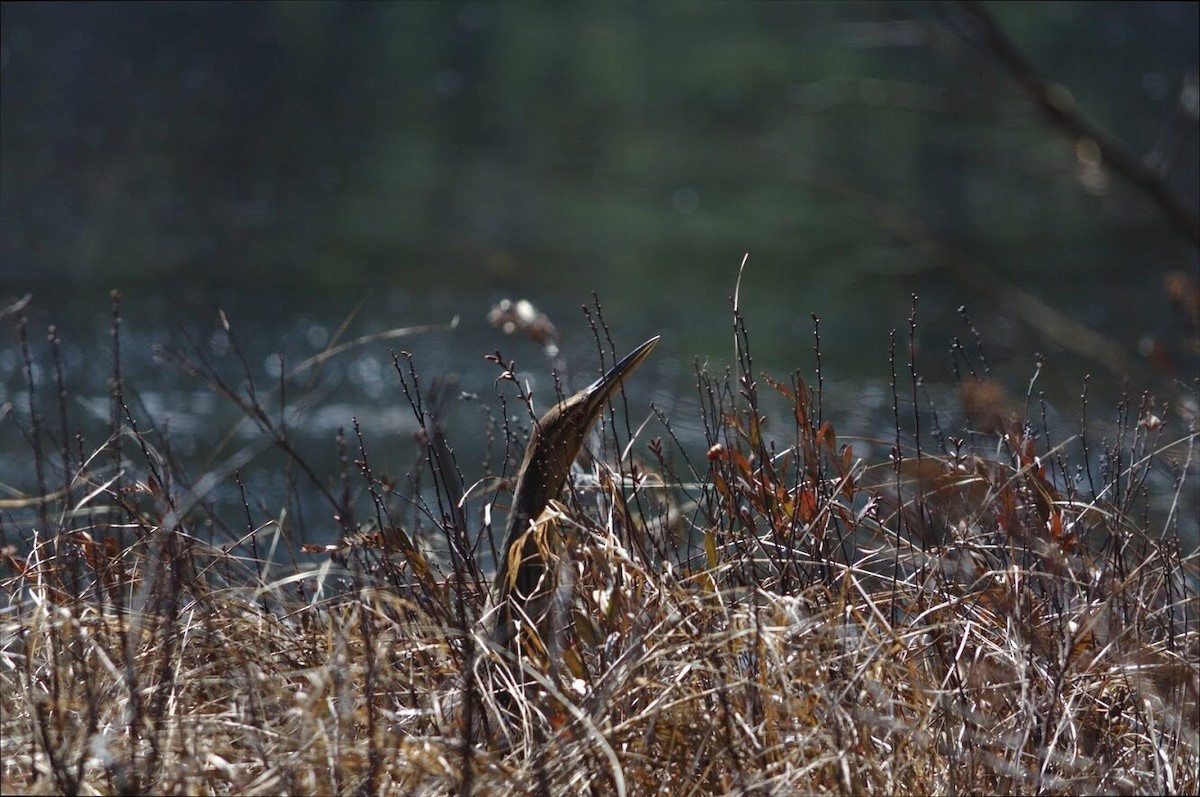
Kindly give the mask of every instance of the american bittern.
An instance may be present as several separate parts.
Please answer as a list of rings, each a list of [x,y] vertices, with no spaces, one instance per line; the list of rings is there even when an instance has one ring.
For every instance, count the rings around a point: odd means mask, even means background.
[[[658,343],[659,337],[655,336],[634,349],[594,383],[553,407],[538,420],[531,434],[519,473],[507,524],[503,548],[492,590],[492,601],[496,609],[492,639],[495,644],[507,645],[521,616],[529,616],[528,605],[552,565],[543,556],[544,546],[538,544],[536,522],[551,500],[560,494],[571,467],[592,427],[609,399]]]

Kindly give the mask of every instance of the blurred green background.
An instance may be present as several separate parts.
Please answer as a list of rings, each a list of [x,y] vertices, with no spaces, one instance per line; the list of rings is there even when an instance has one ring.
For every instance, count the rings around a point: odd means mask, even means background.
[[[819,315],[825,376],[859,386],[887,382],[889,331],[906,347],[912,294],[918,294],[918,362],[931,381],[952,382],[950,342],[973,337],[957,310],[965,305],[1007,389],[1022,395],[1041,355],[1047,361],[1038,389],[1073,413],[1084,374],[1115,395],[1123,381],[1167,393],[1195,375],[1196,235],[1098,156],[1096,144],[1053,123],[988,45],[974,6],[937,3],[301,3],[3,4],[0,43],[0,299],[32,293],[33,329],[52,322],[76,331],[76,342],[105,344],[108,289],[120,288],[134,343],[171,341],[184,329],[213,330],[216,305],[226,310],[259,366],[282,349],[294,360],[314,353],[361,301],[352,334],[462,317],[456,333],[402,342],[432,374],[456,371],[469,389],[488,391],[497,371],[481,355],[499,348],[533,372],[550,370],[535,344],[501,337],[484,316],[500,297],[529,298],[559,326],[571,366],[593,378],[596,357],[580,307],[597,291],[621,349],[662,332],[653,385],[665,393],[686,391],[693,360],[731,363],[730,298],[743,254],[751,255],[740,289],[759,368],[781,374],[814,369],[812,314]],[[1032,67],[1072,96],[1077,115],[1111,135],[1194,220],[1198,201],[1197,3],[995,3],[983,7]],[[375,402],[395,403],[394,387],[367,385],[388,359],[383,345],[347,369]],[[124,355],[162,381],[176,378],[150,360],[150,346],[129,345]],[[13,352],[2,360],[9,399],[22,377]],[[105,359],[81,353],[79,364],[107,374]]]

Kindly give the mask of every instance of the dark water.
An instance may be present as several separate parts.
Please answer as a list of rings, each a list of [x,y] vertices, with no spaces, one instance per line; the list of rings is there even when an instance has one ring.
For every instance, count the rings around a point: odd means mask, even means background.
[[[0,300],[34,294],[26,311],[36,397],[51,451],[62,436],[46,328],[58,327],[68,399],[67,439],[94,451],[106,437],[114,359],[108,290],[122,291],[120,369],[135,416],[157,428],[192,479],[236,460],[267,517],[285,501],[288,473],[278,452],[232,403],[181,367],[172,352],[190,352],[243,396],[251,384],[329,490],[340,470],[336,439],[357,418],[375,467],[402,476],[417,467],[416,423],[390,359],[393,349],[410,351],[423,388],[443,398],[448,433],[468,483],[501,466],[505,451],[485,433],[501,409],[493,351],[515,362],[544,408],[557,370],[567,391],[593,380],[601,365],[583,307],[598,294],[619,354],[657,333],[663,341],[627,389],[636,419],[653,404],[669,416],[683,445],[704,452],[696,367],[720,374],[735,363],[731,298],[737,290],[758,373],[817,381],[814,316],[818,317],[825,414],[845,438],[894,439],[892,372],[897,372],[903,426],[912,415],[909,352],[915,352],[926,433],[935,407],[950,431],[963,426],[955,386],[967,367],[991,373],[1019,406],[1045,398],[1053,439],[1077,433],[1088,378],[1088,426],[1103,443],[1115,441],[1120,397],[1150,391],[1182,440],[1185,414],[1196,402],[1198,248],[1145,192],[1093,158],[1093,148],[1047,121],[979,40],[958,6],[794,3],[632,7],[286,3],[274,4],[57,6],[4,4],[0,42]],[[1155,169],[1174,198],[1193,213],[1200,193],[1200,146],[1195,135],[1196,4],[997,4],[996,19],[1030,61],[1071,92],[1083,113]],[[36,492],[26,369],[12,315],[0,320],[0,481],[23,494]],[[489,326],[487,311],[503,297],[530,299],[562,332],[561,353]],[[279,376],[339,340],[457,319],[455,329],[355,346],[278,391]],[[331,510],[315,501],[310,537],[332,533]],[[862,453],[885,456],[889,445],[861,443]]]
[[[517,434],[528,427],[528,415],[487,355],[498,351],[505,361],[516,360],[519,377],[543,410],[560,389],[570,393],[600,373],[599,356],[582,312],[561,311],[562,348],[551,357],[543,346],[520,335],[508,336],[488,323],[485,297],[394,296],[384,300],[389,312],[380,312],[369,296],[359,306],[332,302],[305,306],[302,299],[246,301],[244,297],[218,310],[185,306],[169,320],[129,296],[121,301],[120,368],[127,404],[149,442],[173,455],[187,484],[235,529],[243,525],[242,493],[231,476],[236,466],[258,523],[277,517],[285,505],[296,505],[302,516],[291,521],[300,541],[328,543],[338,535],[333,506],[321,493],[339,489],[340,435],[351,460],[361,458],[359,434],[377,475],[404,481],[424,469],[417,416],[400,386],[412,366],[427,407],[437,407],[466,483],[505,472],[502,395]],[[731,315],[710,318],[713,351],[697,351],[686,331],[698,321],[628,319],[604,306],[620,355],[651,334],[664,335],[658,349],[625,388],[632,425],[648,421],[637,451],[651,438],[669,436],[650,408],[663,412],[683,452],[702,465],[707,446],[696,369],[721,379],[734,360]],[[822,413],[862,458],[884,463],[896,438],[888,336],[865,348],[838,346],[836,337],[821,331]],[[110,309],[101,301],[59,326],[61,362],[67,389],[68,437],[88,455],[107,435],[114,360]],[[28,383],[20,348],[12,345],[0,353],[0,404],[6,405],[2,482],[27,494],[37,493],[31,455]],[[1030,416],[1037,428],[1047,423],[1052,441],[1066,441],[1080,430],[1082,383],[1060,387],[1050,364],[1033,382]],[[756,372],[786,381],[793,370],[816,388],[812,330],[794,332],[791,362],[758,329],[785,327],[785,318],[748,319]],[[948,368],[940,378],[923,379],[916,389],[925,447],[936,447],[935,431],[962,438],[971,435]],[[35,404],[41,409],[44,452],[62,438],[51,347],[32,329],[50,316],[36,301],[29,308]],[[319,485],[307,481],[254,422],[211,381],[190,372],[189,364],[217,378],[244,400],[253,395],[318,478]],[[1116,397],[1100,378],[1090,398],[1088,427],[1095,455],[1116,437]],[[901,326],[898,341],[898,406],[903,446],[913,445],[914,420],[907,331]],[[763,405],[782,447],[788,444],[790,408],[761,381]],[[1008,386],[1018,410],[1037,368],[1032,363],[1010,365]],[[1172,489],[1170,469],[1157,469],[1147,484],[1160,496],[1156,520],[1164,519]],[[353,343],[394,329],[422,325],[435,327],[400,338]],[[124,442],[130,478],[146,478],[134,442]],[[354,345],[314,367],[304,363],[339,342]],[[44,454],[50,475],[57,457]],[[60,474],[46,477],[52,487],[62,482]],[[1069,445],[1078,462],[1079,444]],[[1043,405],[1038,395],[1056,396]]]

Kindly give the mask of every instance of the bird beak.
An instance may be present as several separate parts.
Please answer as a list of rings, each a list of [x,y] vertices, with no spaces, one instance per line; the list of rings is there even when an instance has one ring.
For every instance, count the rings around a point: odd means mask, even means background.
[[[655,336],[640,345],[628,354],[595,382],[581,392],[585,397],[582,403],[586,413],[584,417],[593,418],[597,416],[605,402],[620,388],[626,378],[636,370],[660,340],[660,336]]]

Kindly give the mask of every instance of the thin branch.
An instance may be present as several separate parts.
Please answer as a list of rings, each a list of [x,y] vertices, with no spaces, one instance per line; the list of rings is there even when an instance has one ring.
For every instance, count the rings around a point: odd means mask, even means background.
[[[1200,214],[1172,189],[1162,175],[1150,168],[1116,137],[1086,119],[1065,87],[1047,79],[1023,56],[983,4],[974,0],[960,0],[959,7],[975,21],[977,33],[1000,65],[1027,92],[1046,118],[1073,138],[1090,140],[1097,146],[1104,164],[1150,198],[1170,221],[1174,227],[1194,244],[1200,245]]]

